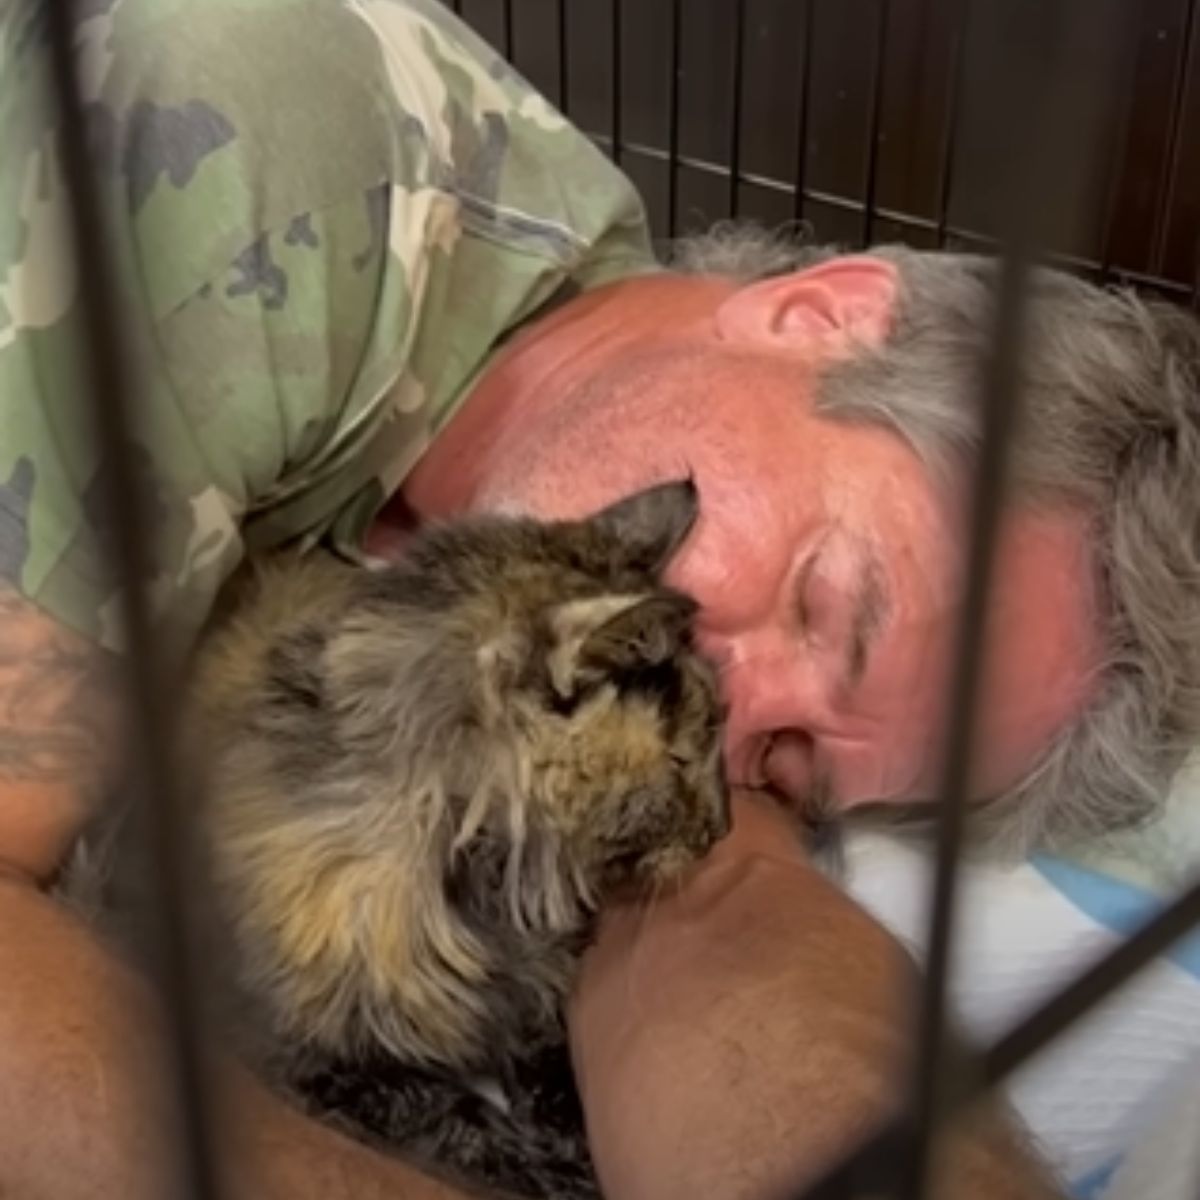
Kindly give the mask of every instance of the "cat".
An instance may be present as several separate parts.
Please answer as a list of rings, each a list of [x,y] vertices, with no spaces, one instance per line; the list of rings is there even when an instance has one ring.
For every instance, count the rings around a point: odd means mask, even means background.
[[[230,982],[238,1043],[253,1062],[327,1118],[462,1185],[490,1195],[586,1200],[599,1196],[566,1047],[562,1010],[600,903],[619,889],[651,889],[674,880],[729,830],[730,811],[718,740],[722,713],[714,673],[692,645],[694,601],[662,584],[661,573],[693,526],[699,502],[690,481],[646,489],[584,520],[556,522],[497,516],[459,519],[419,533],[402,563],[373,572],[322,553],[263,561],[244,580],[195,655],[186,726],[206,782],[201,824],[213,923],[231,947]]]

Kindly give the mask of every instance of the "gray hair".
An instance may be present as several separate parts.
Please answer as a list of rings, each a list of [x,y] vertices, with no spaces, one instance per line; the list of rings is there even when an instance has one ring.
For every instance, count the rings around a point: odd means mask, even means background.
[[[1182,309],[1123,290],[1101,288],[1059,271],[1038,267],[1030,282],[1029,334],[1021,367],[1023,422],[1013,458],[1013,494],[1016,504],[1083,507],[1093,522],[1092,553],[1104,612],[1106,655],[1102,687],[1085,713],[1060,735],[1019,784],[980,809],[980,827],[1007,850],[1065,843],[1132,825],[1159,813],[1172,777],[1200,737],[1200,324]],[[981,438],[976,401],[991,334],[996,259],[883,245],[869,252],[896,265],[901,283],[894,326],[887,342],[826,370],[817,386],[816,408],[834,419],[888,426],[907,441],[938,481],[970,464]],[[807,266],[836,254],[833,248],[806,246],[753,227],[725,227],[681,245],[672,261],[679,270],[731,274],[745,281]]]

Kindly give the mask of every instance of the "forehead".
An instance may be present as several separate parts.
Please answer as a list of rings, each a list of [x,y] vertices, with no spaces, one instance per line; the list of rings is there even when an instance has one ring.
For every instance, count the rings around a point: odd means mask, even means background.
[[[814,412],[812,398],[817,376],[801,361],[760,352],[709,346],[640,355],[599,373],[553,408],[553,419],[536,419],[517,436],[523,451],[500,456],[480,500],[490,503],[497,494],[517,496],[528,510],[554,516],[582,516],[652,482],[692,474],[700,488],[700,517],[675,563],[687,565],[684,577],[674,568],[675,581],[706,603],[715,592],[759,594],[775,585],[799,545],[819,524],[837,521],[857,527],[877,513],[891,522],[932,499],[928,478],[918,458],[898,436],[884,427],[835,421]]]
[[[781,589],[804,549],[834,527],[877,546],[884,555],[910,556],[932,540],[948,546],[956,543],[949,524],[952,506],[936,491],[922,463],[902,439],[884,428],[830,421],[793,399],[786,417],[769,419],[781,406],[769,400],[696,441],[693,463],[701,493],[701,514],[697,528],[673,567],[674,581],[707,603],[746,610],[761,606],[761,594]]]

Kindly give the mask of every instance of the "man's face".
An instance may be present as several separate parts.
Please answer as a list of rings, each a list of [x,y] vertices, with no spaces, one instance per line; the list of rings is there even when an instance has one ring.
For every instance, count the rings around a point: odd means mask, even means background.
[[[874,800],[925,798],[936,788],[946,694],[958,620],[968,495],[938,495],[917,458],[897,436],[881,429],[843,424],[816,415],[795,364],[749,353],[725,353],[645,371],[644,382],[623,401],[596,415],[582,402],[562,424],[570,432],[541,441],[537,452],[516,446],[492,483],[494,495],[552,515],[582,514],[655,479],[693,473],[701,492],[701,519],[669,571],[669,581],[700,600],[700,645],[720,666],[728,703],[727,756],[733,782],[772,786],[799,803],[820,788],[838,807]],[[988,792],[1014,783],[1087,698],[1096,658],[1091,588],[1082,521],[1070,516],[1025,515],[1010,521],[1001,545],[992,622],[976,788]]]

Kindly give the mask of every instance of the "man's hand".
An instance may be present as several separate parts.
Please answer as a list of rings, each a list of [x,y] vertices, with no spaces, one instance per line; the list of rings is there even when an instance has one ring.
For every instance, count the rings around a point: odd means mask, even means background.
[[[573,1051],[597,1166],[608,1200],[690,1200],[699,1194],[717,1200],[762,1200],[796,1193],[897,1103],[907,1055],[916,970],[895,941],[808,865],[788,819],[766,801],[740,796],[735,802],[735,828],[678,893],[649,905],[616,907],[605,916],[596,946],[589,952],[571,1015]],[[949,1139],[937,1194],[979,1200],[1031,1200],[1055,1195],[1003,1122],[987,1117],[969,1133]]]

